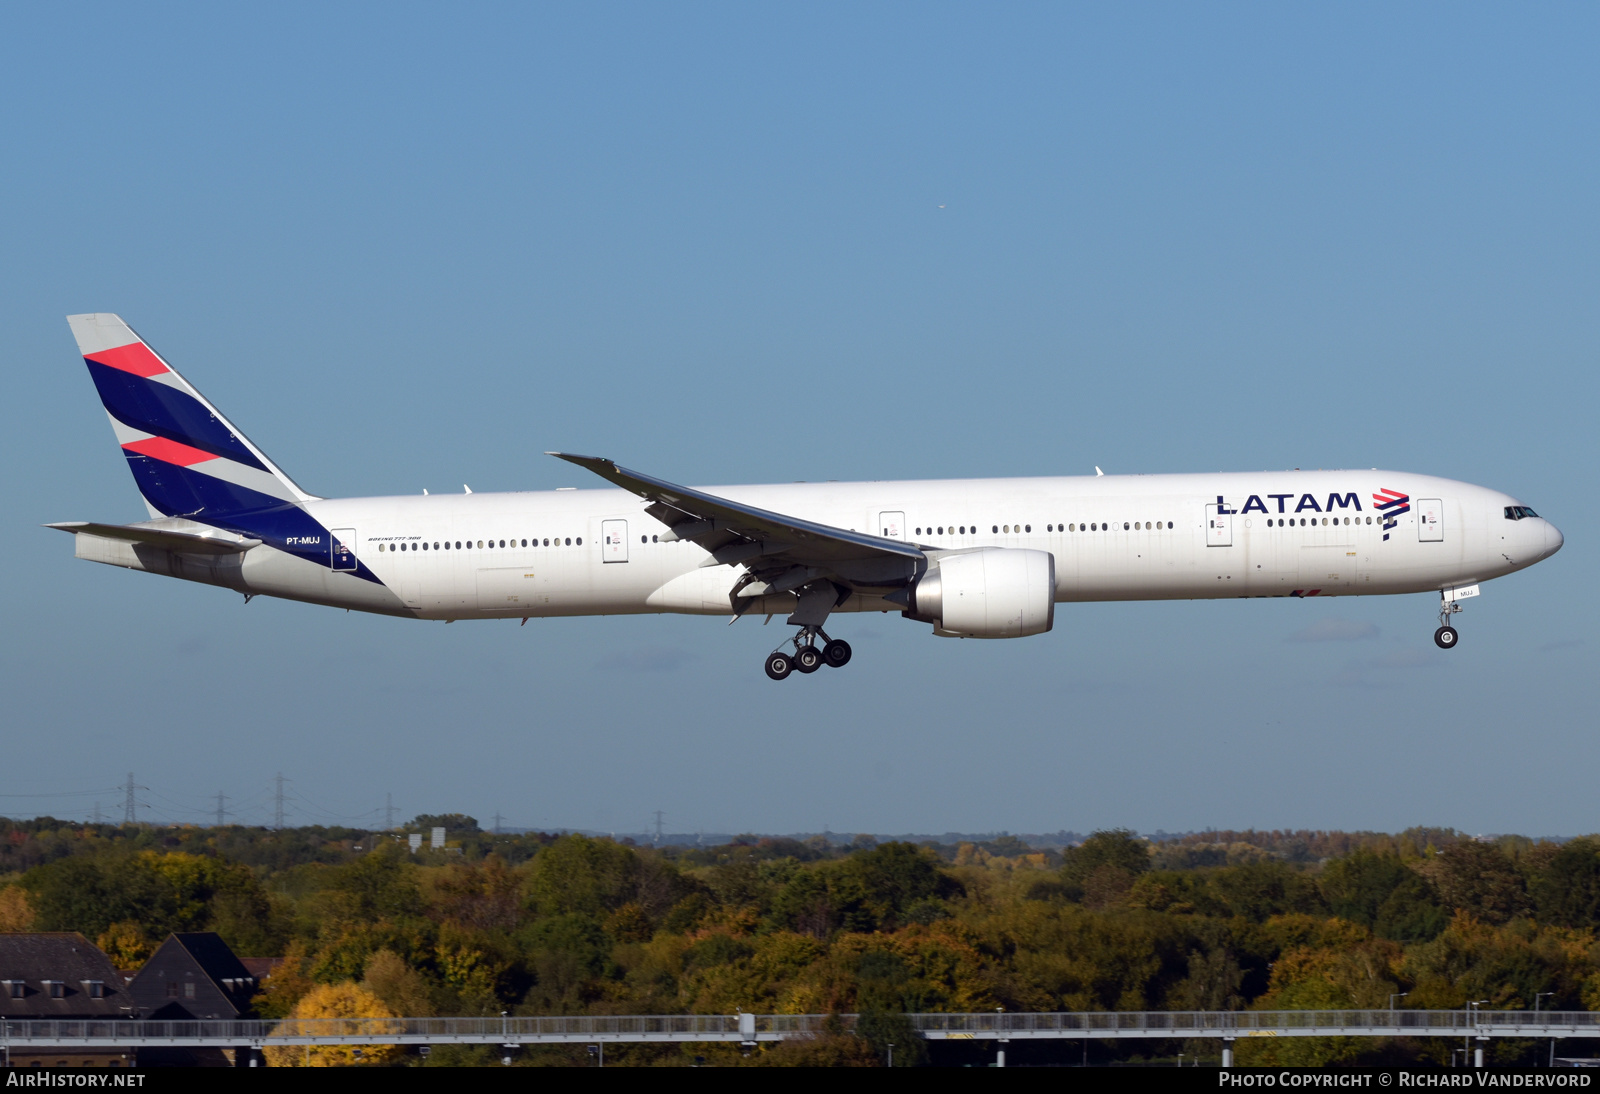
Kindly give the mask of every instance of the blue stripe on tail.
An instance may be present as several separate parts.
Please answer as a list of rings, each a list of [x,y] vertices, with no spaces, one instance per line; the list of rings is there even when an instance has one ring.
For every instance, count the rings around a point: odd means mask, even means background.
[[[300,506],[211,476],[203,472],[128,452],[128,464],[143,495],[151,505],[166,516],[183,517],[257,539],[274,548],[326,568],[331,566],[332,534]],[[354,576],[379,584],[383,583],[358,558]]]
[[[129,427],[185,444],[263,471],[269,471],[228,426],[190,395],[167,385],[87,360],[88,368],[104,406],[113,417]]]

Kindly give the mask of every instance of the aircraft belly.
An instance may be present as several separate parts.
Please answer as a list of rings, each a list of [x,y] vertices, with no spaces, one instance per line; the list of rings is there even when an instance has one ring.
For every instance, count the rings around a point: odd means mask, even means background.
[[[259,546],[242,555],[241,574],[246,592],[382,614],[413,614],[396,593],[384,584],[363,579],[349,573],[336,572],[308,560],[265,546]]]

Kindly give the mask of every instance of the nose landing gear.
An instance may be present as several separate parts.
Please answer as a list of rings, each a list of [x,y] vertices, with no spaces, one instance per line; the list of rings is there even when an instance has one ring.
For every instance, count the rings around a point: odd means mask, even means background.
[[[830,639],[820,626],[802,626],[789,643],[795,648],[792,655],[779,648],[767,656],[765,667],[766,674],[773,680],[783,680],[796,671],[805,674],[813,673],[825,665],[836,668],[842,667],[850,661],[852,654],[851,646],[843,640]],[[820,648],[814,643],[818,637],[825,644]]]

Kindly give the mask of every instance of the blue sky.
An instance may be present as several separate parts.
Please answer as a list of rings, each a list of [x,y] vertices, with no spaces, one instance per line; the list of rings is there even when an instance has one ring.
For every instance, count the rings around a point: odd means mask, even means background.
[[[71,5],[0,9],[0,345],[11,381],[2,684],[6,695],[0,812],[83,815],[132,769],[157,820],[196,820],[225,792],[247,821],[270,818],[272,775],[289,777],[291,820],[368,819],[390,793],[401,816],[453,809],[527,825],[642,830],[658,808],[672,831],[897,831],[1445,826],[1538,834],[1594,831],[1596,655],[1581,594],[1595,568],[1596,367],[1600,340],[1600,13],[1587,5],[234,5]],[[1014,642],[944,642],[893,616],[843,622],[857,655],[849,669],[774,686],[758,668],[779,628],[665,617],[449,626],[347,615],[79,563],[46,521],[144,516],[62,316],[118,311],[308,489],[326,496],[591,485],[543,450],[597,452],[686,483],[1382,465],[1511,491],[1564,529],[1560,556],[1488,587],[1463,616],[1460,648],[1434,651],[1432,597],[1063,606],[1051,635]]]

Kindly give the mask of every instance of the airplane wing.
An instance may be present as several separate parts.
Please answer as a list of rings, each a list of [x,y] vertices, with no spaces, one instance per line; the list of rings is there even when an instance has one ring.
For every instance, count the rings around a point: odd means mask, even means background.
[[[744,565],[749,573],[735,591],[735,598],[790,591],[825,579],[841,587],[839,600],[858,590],[893,590],[905,586],[925,565],[927,556],[916,545],[796,518],[719,497],[626,469],[607,459],[555,452],[547,453],[587,469],[649,502],[646,512],[670,528],[666,541],[691,540],[713,555],[704,565]]]
[[[220,555],[242,553],[260,544],[260,540],[237,537],[222,538],[132,525],[123,526],[84,522],[59,522],[44,526],[76,534],[85,533],[106,538],[146,544],[166,550],[191,553]]]

